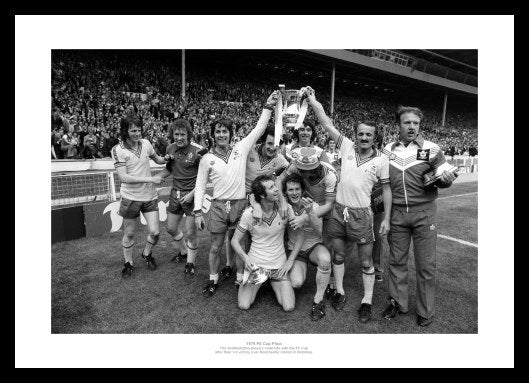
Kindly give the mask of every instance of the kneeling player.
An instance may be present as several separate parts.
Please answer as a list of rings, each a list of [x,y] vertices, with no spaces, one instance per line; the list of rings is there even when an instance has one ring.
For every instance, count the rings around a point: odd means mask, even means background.
[[[254,225],[251,206],[245,210],[237,227],[231,242],[235,251],[244,261],[246,270],[251,270],[253,266],[260,267],[268,274],[278,302],[285,311],[292,311],[295,306],[295,295],[288,273],[293,264],[287,258],[284,246],[284,234],[288,219],[283,219],[279,213],[278,201],[280,192],[271,177],[264,175],[256,178],[252,183],[252,189],[256,202],[260,204],[263,214],[261,223]],[[238,307],[244,310],[248,310],[254,302],[256,295],[262,284],[256,284],[244,281],[238,292]],[[301,248],[304,238],[304,234],[301,230],[294,247],[289,256],[295,258]],[[248,255],[242,247],[241,242],[246,232],[250,232],[252,240]]]
[[[312,304],[311,315],[312,320],[316,321],[322,318],[325,314],[325,305],[323,301],[323,297],[330,278],[331,268],[331,256],[327,248],[323,245],[322,230],[322,219],[317,217],[315,210],[320,206],[309,198],[303,197],[305,190],[304,183],[302,177],[297,174],[290,174],[282,181],[282,189],[287,198],[289,205],[289,216],[299,216],[306,212],[309,218],[309,222],[303,226],[302,230],[305,232],[305,239],[302,245],[301,250],[296,257],[290,254],[287,262],[292,262],[293,264],[289,275],[293,288],[300,288],[304,283],[306,278],[307,266],[309,262],[317,267],[316,280],[316,293]],[[289,225],[287,230],[288,234],[287,255],[291,252],[295,245],[296,236],[293,228]]]
[[[147,223],[149,232],[146,245],[143,251],[142,256],[151,270],[156,269],[156,263],[152,255],[152,250],[159,238],[159,218],[157,192],[153,184],[160,184],[162,179],[159,175],[151,176],[150,159],[159,164],[166,164],[168,157],[161,157],[157,155],[149,141],[142,138],[142,119],[135,114],[131,114],[126,117],[122,118],[120,124],[120,133],[123,140],[112,149],[112,156],[116,170],[121,180],[121,202],[118,214],[123,217],[124,236],[122,240],[123,251],[125,262],[122,272],[122,277],[130,277],[133,270],[133,256],[134,234],[137,219],[142,212]]]

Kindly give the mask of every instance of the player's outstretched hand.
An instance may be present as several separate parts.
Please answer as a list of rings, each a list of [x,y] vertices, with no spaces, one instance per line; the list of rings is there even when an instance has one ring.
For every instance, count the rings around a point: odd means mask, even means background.
[[[273,92],[272,93],[268,98],[266,102],[266,105],[269,106],[274,107],[277,103],[279,92],[279,90],[277,90]]]
[[[309,86],[305,86],[307,87],[303,88],[304,92],[304,94],[307,98],[309,102],[311,102],[316,101],[314,89]]]
[[[164,159],[166,162],[170,162],[170,161],[174,160],[174,156],[170,154],[166,154],[164,157]]]

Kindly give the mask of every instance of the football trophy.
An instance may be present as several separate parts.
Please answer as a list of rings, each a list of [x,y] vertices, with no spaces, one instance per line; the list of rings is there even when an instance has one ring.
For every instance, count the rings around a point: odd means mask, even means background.
[[[281,84],[279,86],[279,93],[275,110],[275,136],[274,140],[277,147],[281,138],[286,131],[299,128],[303,122],[307,112],[308,105],[303,89],[299,90],[286,90],[285,85]]]
[[[242,285],[245,285],[246,283],[255,284],[260,284],[265,282],[269,278],[270,271],[262,268],[252,263],[248,266],[251,268],[251,271],[245,268],[243,278]]]

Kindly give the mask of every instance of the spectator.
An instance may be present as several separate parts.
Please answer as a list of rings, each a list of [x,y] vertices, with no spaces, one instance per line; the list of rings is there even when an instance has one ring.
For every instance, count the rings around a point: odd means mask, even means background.
[[[173,93],[181,87],[179,71],[175,71],[170,58],[145,59],[139,52],[131,61],[129,53],[122,53],[98,51],[53,51],[52,56],[52,129],[66,128],[64,134],[72,130],[78,132],[81,146],[89,128],[93,128],[95,134],[104,130],[115,135],[119,128],[119,119],[128,110],[137,110],[143,121],[146,130],[152,130],[154,135],[146,137],[152,140],[156,133],[168,133],[167,125],[177,117],[185,117],[192,125],[196,142],[207,145],[208,134],[203,131],[214,119],[229,118],[235,122],[234,141],[244,138],[257,122],[259,107],[254,101],[265,97],[272,90],[269,85],[283,82],[284,78],[261,68],[247,71],[231,72],[194,62],[193,79],[186,86],[186,100],[181,100]],[[382,98],[363,89],[362,93],[340,87],[336,91],[332,118],[334,126],[346,137],[351,138],[352,126],[359,121],[372,120],[379,126],[394,126],[392,114],[401,99],[386,93]],[[437,105],[423,105],[424,112],[429,116],[429,120],[421,122],[422,135],[427,139],[437,143],[444,152],[453,146],[477,148],[477,113],[450,109],[446,115],[445,125],[441,126],[442,117]],[[393,130],[387,129],[381,136],[383,145],[398,138]],[[316,128],[316,144],[326,142],[328,136],[318,124]],[[318,96],[325,109],[330,110],[330,94],[324,93]],[[289,83],[304,85],[306,77],[297,78],[295,73],[289,73]],[[309,111],[307,117],[314,120],[313,112]],[[87,152],[81,147],[79,151]]]
[[[76,148],[74,143],[72,143],[72,134],[70,133],[66,133],[62,135],[61,142],[60,141],[63,158],[72,159],[74,158],[77,153],[76,152]]]
[[[98,139],[94,133],[93,128],[89,128],[89,130],[88,134],[84,137],[83,148],[81,155],[82,158],[90,158],[95,159],[98,151],[97,144]]]

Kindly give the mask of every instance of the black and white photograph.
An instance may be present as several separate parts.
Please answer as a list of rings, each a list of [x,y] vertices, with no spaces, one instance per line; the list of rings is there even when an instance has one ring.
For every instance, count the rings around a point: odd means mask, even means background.
[[[504,259],[499,263],[494,236],[499,226],[512,225],[511,211],[497,213],[496,193],[504,189],[511,204],[513,180],[490,176],[499,168],[489,140],[498,123],[489,121],[491,112],[509,116],[500,129],[513,132],[513,16],[497,16],[505,25],[504,53],[512,56],[494,68],[506,78],[500,82],[491,72],[489,57],[501,54],[478,38],[459,41],[457,24],[449,37],[439,33],[408,40],[380,33],[370,38],[347,33],[342,22],[332,42],[311,30],[299,44],[284,40],[285,33],[276,29],[263,47],[247,42],[259,33],[250,29],[246,40],[225,42],[230,30],[217,30],[218,19],[208,27],[219,36],[178,35],[194,17],[174,16],[174,37],[149,45],[144,37],[125,45],[105,40],[105,32],[88,37],[83,32],[58,38],[55,23],[64,16],[17,16],[15,61],[17,154],[21,129],[34,132],[35,153],[25,161],[39,181],[38,206],[21,206],[21,198],[32,198],[35,188],[22,183],[20,164],[16,163],[16,337],[28,326],[52,348],[49,358],[83,346],[90,359],[58,362],[35,361],[36,350],[28,351],[27,333],[15,342],[16,366],[111,366],[105,356],[157,346],[155,367],[199,367],[204,357],[223,368],[244,359],[251,367],[320,366],[339,360],[349,367],[481,366],[485,360],[465,350],[485,352],[483,341],[495,350],[503,341],[504,357],[498,365],[514,366],[513,276],[503,282],[501,269],[514,268],[510,234]],[[407,345],[398,352],[415,353],[417,348],[434,347],[436,352],[409,361],[383,360],[397,340]],[[35,20],[49,27],[40,44],[19,31]],[[27,218],[42,213],[39,237],[27,236]],[[38,323],[26,318],[34,310],[20,307],[33,294],[38,294]],[[503,335],[481,303],[500,307]],[[40,276],[32,283],[18,273],[37,262]],[[467,20],[482,32],[490,15]],[[34,74],[26,62],[34,53],[42,65]],[[106,21],[105,17],[78,16],[78,23]],[[166,30],[152,16],[144,21],[154,29]],[[274,16],[255,16],[255,21],[274,23]],[[126,355],[120,355],[116,365],[130,367]],[[377,16],[356,16],[355,23],[368,22]],[[430,16],[432,24],[457,16]],[[252,23],[251,18],[230,17],[233,22]],[[365,352],[380,355],[367,362]],[[46,154],[41,142],[52,141]],[[38,105],[32,113],[21,105]],[[320,16],[333,26],[334,17]],[[26,100],[27,88],[37,93]],[[491,82],[506,89],[493,91]]]

